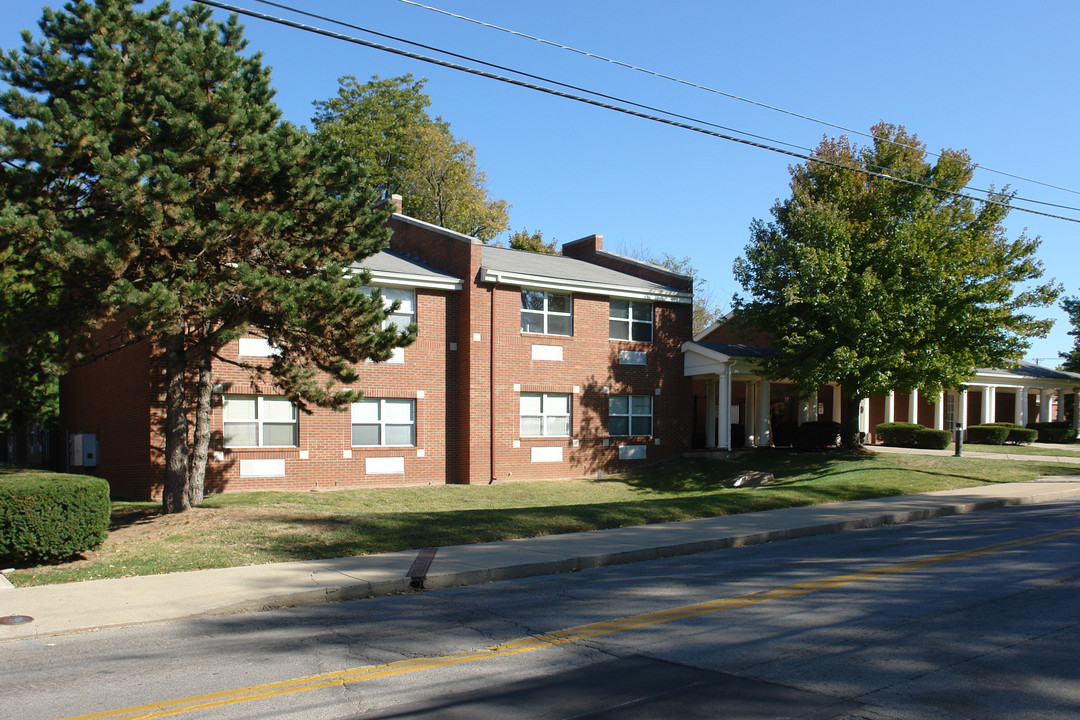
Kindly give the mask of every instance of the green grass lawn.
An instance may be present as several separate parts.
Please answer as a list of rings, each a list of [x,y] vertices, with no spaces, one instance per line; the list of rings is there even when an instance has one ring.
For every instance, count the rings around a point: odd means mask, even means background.
[[[18,586],[294,560],[304,560],[527,537],[721,515],[794,506],[1033,479],[1041,475],[1080,475],[1080,465],[964,458],[839,452],[805,453],[765,450],[747,453],[734,462],[714,460],[686,460],[651,466],[636,472],[596,479],[500,483],[481,486],[444,486],[307,493],[258,492],[208,496],[203,506],[177,515],[161,515],[158,503],[115,502],[110,535],[102,547],[68,563],[18,569],[7,576]],[[773,472],[778,482],[758,488],[728,489],[722,483],[746,469]]]

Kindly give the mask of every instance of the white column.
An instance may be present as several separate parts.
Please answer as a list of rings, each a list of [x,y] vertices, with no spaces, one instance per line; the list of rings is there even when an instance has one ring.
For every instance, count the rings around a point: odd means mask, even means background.
[[[959,393],[958,405],[959,403],[957,420],[958,426],[966,431],[968,424],[968,394],[966,389],[961,389]]]
[[[983,386],[982,395],[982,404],[980,422],[984,424],[995,422],[995,407],[996,397],[995,388],[990,386]]]
[[[1015,401],[1015,422],[1023,426],[1027,425],[1027,386],[1022,386],[1016,390]]]
[[[859,431],[868,435],[870,431],[870,402],[869,398],[864,398],[859,405],[859,421],[858,423]]]
[[[934,401],[934,411],[933,428],[936,430],[944,430],[945,394],[943,391],[939,393]]]
[[[1065,414],[1064,391],[1058,388],[1055,392],[1057,400],[1056,421],[1064,421],[1066,418]]]
[[[1046,389],[1042,389],[1040,392],[1039,421],[1042,422],[1049,422],[1051,418],[1049,414],[1049,393]]]
[[[832,385],[832,421],[838,423],[842,422],[842,394],[841,387],[837,384]]]
[[[758,429],[759,447],[768,447],[771,443],[771,430],[770,425],[771,403],[771,384],[769,379],[763,377],[760,384],[759,401]]]
[[[718,421],[719,425],[718,442],[718,448],[731,451],[731,419],[730,415],[731,403],[731,368],[726,366],[719,378],[718,389]]]
[[[706,418],[706,437],[705,446],[708,450],[716,448],[716,443],[717,411],[718,405],[716,395],[718,385],[716,379],[709,379],[707,383],[707,392],[706,405],[707,409]]]
[[[885,398],[885,412],[884,423],[891,423],[895,422],[895,391],[890,391]]]
[[[910,393],[909,397],[908,418],[910,423],[917,424],[919,423],[918,418],[918,399],[919,397],[917,388],[913,388]]]

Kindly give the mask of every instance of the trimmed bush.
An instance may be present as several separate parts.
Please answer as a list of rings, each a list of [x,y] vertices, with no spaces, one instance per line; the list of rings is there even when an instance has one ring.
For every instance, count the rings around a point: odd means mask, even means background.
[[[1002,422],[990,423],[992,425],[1009,428],[1009,432],[1005,442],[1010,444],[1019,445],[1027,445],[1035,442],[1039,434],[1037,430],[1026,428],[1016,423]]]
[[[951,442],[951,432],[943,430],[936,430],[916,424],[903,422],[878,424],[875,429],[875,435],[882,444],[895,447],[935,449],[946,449]]]
[[[799,449],[817,449],[827,447],[834,447],[840,444],[841,436],[841,424],[830,421],[812,421],[801,424],[796,430],[795,446]]]
[[[1076,432],[1068,421],[1056,421],[1054,422],[1036,422],[1028,423],[1027,428],[1036,430],[1038,434],[1038,442],[1058,443],[1070,443],[1076,441]]]
[[[876,425],[875,432],[876,439],[883,445],[898,447],[916,447],[916,434],[922,426],[916,424],[903,422],[893,422]]]
[[[101,478],[79,475],[40,473],[20,473],[13,476],[0,477],[0,556],[18,562],[47,562],[65,559],[100,545],[106,537],[110,519],[111,508],[108,483]]]
[[[937,430],[919,426],[914,435],[915,447],[920,448],[942,450],[948,448],[952,441],[952,433],[946,430]]]
[[[1006,426],[985,424],[986,425],[972,425],[967,428],[967,442],[974,444],[1003,445],[1006,441],[1009,435],[1011,428]]]

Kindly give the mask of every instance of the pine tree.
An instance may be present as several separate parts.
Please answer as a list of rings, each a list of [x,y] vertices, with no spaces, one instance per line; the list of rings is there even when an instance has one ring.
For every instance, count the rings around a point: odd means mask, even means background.
[[[343,407],[357,397],[332,385],[355,380],[354,362],[389,358],[393,348],[411,342],[411,333],[380,329],[385,315],[380,299],[359,291],[370,278],[349,269],[389,241],[383,212],[370,209],[375,197],[358,190],[366,185],[354,162],[338,156],[281,117],[259,55],[245,57],[242,30],[234,16],[225,23],[212,21],[210,10],[196,3],[174,13],[166,2],[140,13],[130,0],[69,3],[62,11],[44,10],[40,42],[24,32],[24,47],[0,59],[0,77],[13,88],[0,97],[0,165],[3,169],[0,226],[0,279],[7,304],[1,325],[42,332],[41,359],[60,365],[75,359],[90,359],[147,338],[164,354],[166,398],[164,508],[171,513],[200,502],[210,434],[211,361],[224,345],[254,328],[280,350],[267,367],[250,370],[269,375],[280,392],[300,405]],[[16,339],[5,333],[0,344],[6,361]],[[193,450],[187,424],[195,417]],[[186,398],[193,378],[195,407]]]

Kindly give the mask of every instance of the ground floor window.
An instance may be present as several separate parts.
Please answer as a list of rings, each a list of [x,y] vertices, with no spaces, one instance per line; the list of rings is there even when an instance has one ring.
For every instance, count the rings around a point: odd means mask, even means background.
[[[522,437],[555,436],[569,437],[570,433],[570,395],[557,393],[522,393],[520,399],[520,433]]]
[[[298,431],[296,406],[284,397],[252,395],[225,395],[223,402],[223,431],[225,447],[298,447]]]
[[[653,398],[649,396],[623,396],[609,396],[608,428],[610,436],[643,436],[652,435],[653,417]]]
[[[415,401],[411,399],[377,398],[379,399],[365,399],[352,404],[351,409],[352,420],[351,433],[351,446],[414,446],[416,442]]]

